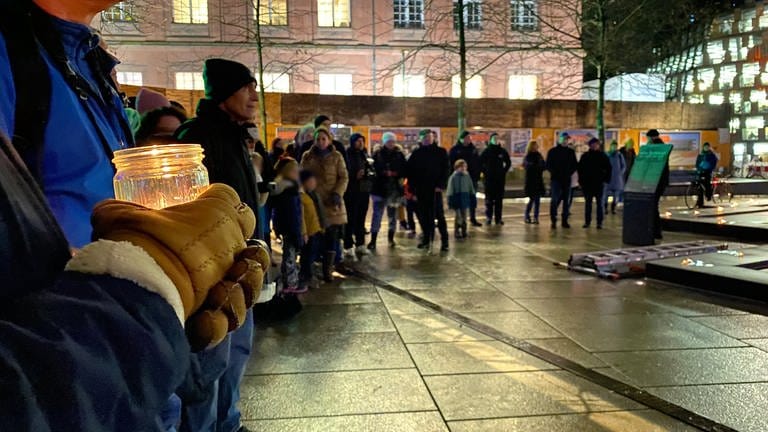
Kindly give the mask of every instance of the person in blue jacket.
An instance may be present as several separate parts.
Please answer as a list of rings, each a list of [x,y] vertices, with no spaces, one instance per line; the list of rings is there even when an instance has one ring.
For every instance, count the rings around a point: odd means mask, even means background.
[[[702,185],[704,186],[706,198],[709,202],[712,200],[713,193],[712,182],[712,174],[718,163],[718,158],[712,150],[710,143],[705,142],[702,147],[702,152],[697,157],[696,163],[697,175]],[[696,206],[700,208],[704,206],[704,194],[699,193]]]
[[[252,212],[240,204],[235,192],[217,184],[196,201],[174,209],[151,211],[114,200],[99,205],[94,214],[99,240],[87,245],[70,259],[68,244],[34,180],[6,138],[0,132],[0,195],[13,198],[0,201],[0,326],[0,431],[155,431],[167,429],[159,422],[159,414],[167,405],[168,398],[183,381],[188,366],[193,336],[210,315],[225,323],[215,340],[222,340],[230,322],[243,323],[247,303],[231,302],[204,311],[199,305],[210,304],[208,294],[222,287],[247,299],[246,280],[260,285],[264,259],[255,265],[247,258],[244,231],[256,224]],[[229,250],[238,251],[191,284],[177,282],[190,276],[181,268],[189,268],[191,254],[179,254],[177,245],[195,242],[195,260],[205,260]],[[225,285],[224,276],[244,262],[249,268],[242,278]],[[195,241],[213,227],[219,231],[212,241]],[[162,260],[157,251],[166,250],[174,260]],[[190,214],[195,215],[195,224],[185,223]],[[214,339],[201,339],[214,344]]]
[[[97,202],[113,196],[112,178],[114,173],[111,163],[112,151],[132,145],[133,140],[120,96],[109,74],[118,62],[103,49],[100,37],[89,25],[95,15],[116,2],[112,0],[77,1],[68,0],[0,0],[0,131],[12,138],[19,153],[41,185],[53,213],[72,247],[79,248],[90,242],[91,228],[88,223],[91,210]],[[38,105],[48,106],[47,114],[34,111]],[[26,139],[28,146],[18,145]],[[30,137],[38,132],[40,137]]]

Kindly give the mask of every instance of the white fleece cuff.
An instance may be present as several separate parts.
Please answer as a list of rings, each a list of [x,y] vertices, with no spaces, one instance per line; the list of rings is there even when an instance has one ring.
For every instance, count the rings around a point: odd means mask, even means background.
[[[107,240],[98,240],[80,249],[68,263],[65,270],[75,272],[98,275],[109,275],[116,278],[131,281],[151,292],[158,294],[172,307],[183,328],[184,324],[184,308],[178,291],[170,279],[152,257],[141,248],[129,242],[124,241],[118,242]]]

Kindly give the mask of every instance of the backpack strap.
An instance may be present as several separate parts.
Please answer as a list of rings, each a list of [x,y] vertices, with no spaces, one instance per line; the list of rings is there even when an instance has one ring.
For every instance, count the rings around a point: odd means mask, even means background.
[[[17,152],[22,156],[34,178],[40,183],[41,179],[43,142],[50,112],[50,101],[52,92],[51,81],[47,66],[41,55],[32,24],[32,3],[27,0],[0,0],[0,32],[3,37],[10,62],[16,96],[15,100],[14,133],[12,142]]]

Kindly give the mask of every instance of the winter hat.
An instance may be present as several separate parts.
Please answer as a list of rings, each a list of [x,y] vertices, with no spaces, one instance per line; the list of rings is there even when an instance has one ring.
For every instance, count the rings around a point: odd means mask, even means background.
[[[329,121],[330,121],[330,118],[328,116],[324,115],[318,115],[314,120],[314,124],[315,128],[317,128],[322,125],[323,125],[324,122]]]
[[[315,129],[314,134],[313,136],[316,141],[320,133],[326,133],[329,137],[329,138],[333,139],[333,136],[329,130],[329,129],[323,126],[320,126]]]
[[[590,139],[587,144],[589,145],[587,146],[591,146],[596,143],[599,144],[600,144],[600,140],[597,138],[594,137]]]
[[[294,159],[290,157],[283,157],[279,159],[274,168],[277,175],[282,177],[290,170],[294,168],[298,168],[298,162]]]
[[[659,131],[655,129],[651,129],[646,132],[646,137],[651,138],[658,138],[660,135]]]
[[[570,137],[570,135],[566,132],[561,132],[559,135],[558,144],[564,144],[566,139]]]
[[[426,135],[433,133],[431,129],[422,129],[419,133],[419,141],[422,141]]]
[[[126,115],[132,134],[135,135],[139,128],[141,124],[141,116],[135,109],[129,108],[125,108]]]
[[[461,133],[460,138],[460,139],[464,140],[463,139],[466,137],[472,134],[468,131],[465,131]]]
[[[357,140],[361,138],[365,139],[363,135],[359,133],[355,133],[350,136],[349,144],[351,148],[353,148],[354,144]]]
[[[392,132],[385,132],[382,136],[382,143],[385,144],[389,142],[397,142],[397,138],[395,134]]]
[[[157,109],[171,106],[171,104],[167,98],[163,94],[147,88],[141,88],[136,97],[136,110],[142,115],[150,111]]]
[[[302,169],[300,173],[300,181],[303,185],[306,181],[312,178],[315,178],[315,174],[310,170],[306,169]]]
[[[224,59],[214,58],[205,61],[203,72],[203,76],[205,89],[205,97],[215,102],[222,102],[246,85],[256,81],[251,72],[246,66],[240,63]]]

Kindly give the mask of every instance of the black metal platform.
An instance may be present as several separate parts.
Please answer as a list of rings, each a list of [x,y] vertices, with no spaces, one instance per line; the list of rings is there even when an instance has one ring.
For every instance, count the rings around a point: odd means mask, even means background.
[[[748,199],[737,203],[711,207],[695,210],[690,210],[686,208],[671,208],[662,214],[662,226],[665,231],[683,231],[740,240],[746,242],[768,242],[768,201],[753,199]]]
[[[702,290],[718,292],[724,294],[764,301],[768,301],[768,246],[732,245],[730,250],[692,256],[684,258],[671,258],[648,262],[646,266],[646,277]]]

